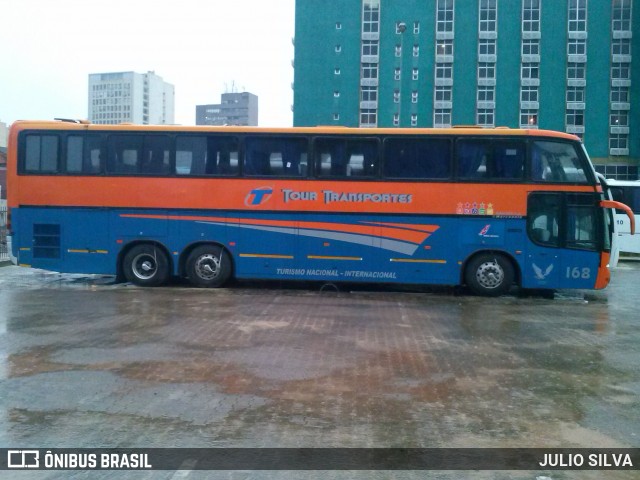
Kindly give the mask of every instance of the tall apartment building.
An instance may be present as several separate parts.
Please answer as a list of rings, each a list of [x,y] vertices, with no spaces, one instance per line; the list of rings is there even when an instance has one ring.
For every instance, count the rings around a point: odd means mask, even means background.
[[[221,94],[221,104],[201,105],[196,105],[196,125],[227,125],[258,126],[258,97],[252,93],[246,92],[234,92]]]
[[[296,0],[296,15],[294,103],[294,126],[331,125],[374,127],[447,127],[453,125],[501,126],[550,129],[570,132],[582,137],[597,168],[609,177],[637,179],[640,158],[640,1],[627,0],[336,0],[329,3],[319,0]]]
[[[89,75],[88,108],[88,117],[92,123],[101,124],[133,123],[138,124],[173,124],[175,113],[175,99],[174,86],[163,81],[161,77],[152,72],[143,74],[132,72],[116,72],[112,73],[98,73]]]

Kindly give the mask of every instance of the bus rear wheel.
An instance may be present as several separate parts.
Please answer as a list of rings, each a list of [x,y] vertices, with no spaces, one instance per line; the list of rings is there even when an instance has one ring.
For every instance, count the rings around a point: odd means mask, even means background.
[[[196,287],[214,288],[222,286],[230,278],[232,270],[231,260],[229,254],[221,247],[214,245],[205,245],[195,248],[187,258],[186,267],[187,276],[190,282]]]
[[[514,281],[514,269],[512,263],[504,255],[487,253],[479,255],[471,260],[467,266],[465,273],[465,279],[466,283],[473,292],[479,295],[495,297],[507,293]]]
[[[123,261],[123,271],[126,278],[129,282],[139,286],[158,286],[164,284],[167,280],[170,274],[169,261],[164,251],[156,246],[148,244],[141,244],[133,247],[126,254]]]

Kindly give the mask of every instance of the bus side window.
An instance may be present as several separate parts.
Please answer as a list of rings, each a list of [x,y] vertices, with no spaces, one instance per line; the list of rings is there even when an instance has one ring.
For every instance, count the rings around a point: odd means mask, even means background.
[[[26,137],[26,155],[24,161],[24,171],[31,173],[55,173],[59,171],[59,139],[57,135],[39,135],[31,134]]]
[[[66,166],[66,173],[89,174],[98,174],[102,172],[102,160],[104,157],[103,152],[104,148],[101,135],[71,135],[67,137]]]
[[[464,179],[478,179],[487,178],[492,176],[489,170],[490,151],[491,143],[485,140],[480,140],[473,139],[469,140],[460,140],[456,143],[457,173],[459,178]]]
[[[140,165],[140,173],[154,175],[167,175],[171,173],[171,157],[172,143],[170,137],[163,135],[146,135],[144,141],[144,146],[141,164]]]
[[[108,148],[107,169],[109,173],[122,174],[135,174],[139,172],[144,137],[140,135],[111,135],[108,140]]]
[[[441,139],[406,138],[386,138],[384,144],[384,174],[386,178],[425,179],[443,179],[450,178],[451,172],[451,144],[449,140]]]
[[[248,137],[245,142],[245,174],[250,175],[294,177],[306,176],[307,170],[307,162],[308,142],[307,138],[289,137]]]
[[[524,173],[524,168],[525,148],[523,142],[512,142],[496,141],[494,144],[493,167],[493,175],[495,179],[514,180],[519,180],[523,179]]]
[[[207,150],[207,139],[203,136],[178,136],[176,139],[176,150],[175,173],[178,175],[203,175],[205,170]]]
[[[379,160],[377,139],[347,139],[326,137],[315,139],[315,153],[316,173],[322,177],[334,177],[338,178],[357,177],[371,178],[377,175]]]
[[[237,176],[239,172],[239,142],[237,137],[219,136],[214,136],[207,137],[207,149],[204,175]]]

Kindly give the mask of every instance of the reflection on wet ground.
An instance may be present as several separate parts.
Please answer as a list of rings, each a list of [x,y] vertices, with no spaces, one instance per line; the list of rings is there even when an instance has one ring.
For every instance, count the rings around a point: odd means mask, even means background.
[[[0,441],[5,446],[112,447],[638,447],[640,434],[640,322],[635,291],[640,278],[640,265],[626,263],[614,273],[613,284],[604,292],[561,292],[554,299],[510,296],[489,300],[445,291],[426,293],[388,290],[320,293],[318,289],[280,288],[276,285],[243,286],[213,291],[174,286],[152,290],[112,284],[110,278],[62,275],[10,267],[0,269]],[[471,478],[459,473],[378,473],[375,478]],[[189,478],[282,478],[275,473],[227,472],[224,477],[195,472]],[[472,478],[537,478],[532,472],[495,473],[476,472]],[[601,478],[584,472],[555,472],[550,478]],[[298,473],[285,478],[344,478],[345,472],[326,472],[320,477]],[[628,473],[616,472],[606,478],[635,478]],[[104,478],[124,478],[112,472]],[[353,479],[373,476],[353,473]]]

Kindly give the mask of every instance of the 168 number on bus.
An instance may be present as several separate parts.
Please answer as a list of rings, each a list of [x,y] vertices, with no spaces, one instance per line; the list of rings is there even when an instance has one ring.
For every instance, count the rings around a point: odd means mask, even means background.
[[[578,267],[567,267],[566,272],[566,278],[577,279],[591,279],[591,269],[586,267],[582,268]]]

